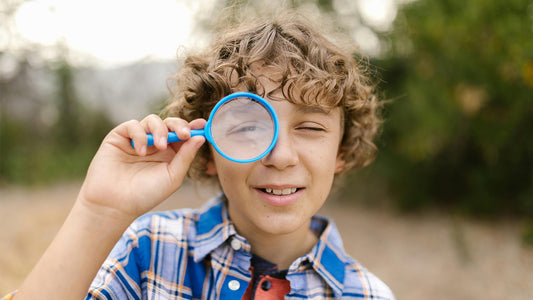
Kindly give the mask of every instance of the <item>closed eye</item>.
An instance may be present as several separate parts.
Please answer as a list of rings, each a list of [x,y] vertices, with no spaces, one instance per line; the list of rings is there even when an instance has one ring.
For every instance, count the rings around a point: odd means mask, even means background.
[[[295,129],[302,132],[303,133],[305,132],[310,134],[327,132],[328,131],[328,127],[323,122],[317,121],[306,121],[296,124]]]
[[[307,130],[311,131],[322,132],[326,130],[322,127],[317,127],[305,126],[303,127],[299,127],[296,129],[303,130]]]

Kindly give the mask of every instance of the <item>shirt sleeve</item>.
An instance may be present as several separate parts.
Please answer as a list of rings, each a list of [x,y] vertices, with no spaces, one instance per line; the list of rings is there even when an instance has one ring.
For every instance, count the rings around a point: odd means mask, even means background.
[[[350,267],[346,269],[346,276],[344,282],[343,299],[352,297],[353,298],[360,298],[382,300],[395,300],[395,296],[389,287],[379,278],[363,266],[358,263],[353,263]]]
[[[108,300],[115,299],[142,299],[142,292],[140,286],[140,274],[142,273],[141,262],[139,255],[139,244],[138,231],[135,222],[126,231],[111,252],[109,256],[101,267],[91,285],[85,299],[104,299]]]
[[[371,272],[367,272],[366,276],[369,282],[370,292],[373,299],[394,300],[395,300],[395,296],[391,290],[387,285]]]

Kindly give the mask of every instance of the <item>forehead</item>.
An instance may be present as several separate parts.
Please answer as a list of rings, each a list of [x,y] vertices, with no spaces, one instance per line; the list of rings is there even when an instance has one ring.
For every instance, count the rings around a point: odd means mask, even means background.
[[[255,85],[255,92],[267,99],[272,100],[285,100],[298,106],[301,111],[308,112],[323,113],[327,114],[333,109],[340,106],[339,102],[331,97],[326,90],[318,80],[309,79],[309,81],[304,83],[300,80],[296,80],[299,75],[290,67],[286,67],[285,69],[274,66],[256,63],[251,65],[250,69],[254,77],[257,79]]]

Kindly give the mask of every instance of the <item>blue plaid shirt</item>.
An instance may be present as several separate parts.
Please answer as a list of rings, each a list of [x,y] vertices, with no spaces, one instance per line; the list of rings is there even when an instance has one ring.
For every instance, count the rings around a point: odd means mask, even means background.
[[[137,220],[128,228],[103,265],[92,284],[86,299],[241,299],[251,279],[250,263],[252,255],[250,243],[237,233],[229,217],[225,198],[221,196],[214,199],[198,210],[186,209],[145,215]],[[310,252],[294,261],[288,271],[286,279],[290,281],[291,290],[285,299],[329,299],[333,298],[352,299],[395,299],[385,284],[344,252],[340,236],[333,222],[321,217],[314,216],[311,225],[313,231],[321,233],[318,242]]]

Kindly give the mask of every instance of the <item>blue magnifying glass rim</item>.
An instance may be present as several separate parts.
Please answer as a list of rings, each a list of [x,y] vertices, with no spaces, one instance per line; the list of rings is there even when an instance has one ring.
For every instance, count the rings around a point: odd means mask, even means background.
[[[220,100],[211,111],[209,118],[204,129],[204,132],[206,140],[209,141],[216,151],[225,158],[231,161],[241,163],[248,163],[253,162],[259,160],[268,154],[274,147],[277,141],[279,133],[279,122],[276,114],[272,106],[263,98],[255,94],[247,92],[238,92],[229,95]],[[265,107],[270,114],[272,118],[274,125],[274,135],[270,144],[268,148],[264,152],[257,156],[249,159],[236,159],[231,157],[227,155],[218,147],[214,141],[211,130],[212,122],[214,116],[219,108],[227,102],[232,100],[236,98],[249,98],[254,100],[258,102]]]

